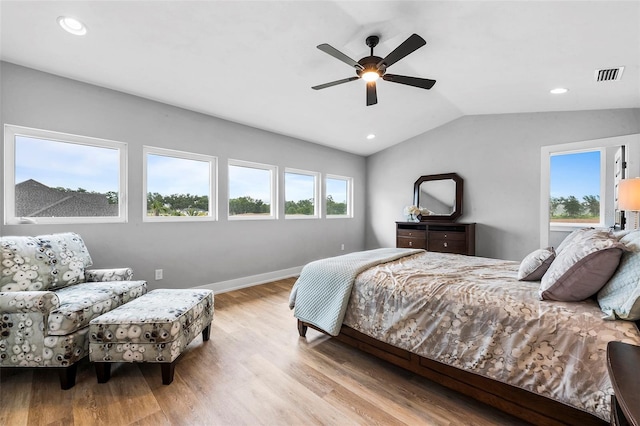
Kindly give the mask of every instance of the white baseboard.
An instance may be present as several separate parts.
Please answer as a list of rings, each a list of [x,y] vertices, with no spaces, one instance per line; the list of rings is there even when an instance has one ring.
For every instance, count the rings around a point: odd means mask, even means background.
[[[262,284],[299,275],[302,269],[302,266],[251,276],[225,281],[203,285],[194,288],[212,289],[217,294]]]

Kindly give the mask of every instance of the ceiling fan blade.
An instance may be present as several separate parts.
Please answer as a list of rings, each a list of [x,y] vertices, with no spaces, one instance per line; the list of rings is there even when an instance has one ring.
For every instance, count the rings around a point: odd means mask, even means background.
[[[355,76],[353,77],[347,78],[327,83],[311,87],[313,88],[311,89],[318,90],[345,83],[359,79],[360,77]]]
[[[378,70],[383,63],[387,68],[398,61],[426,44],[426,42],[423,38],[416,34],[412,34],[411,36],[402,43],[394,50],[378,63],[377,66]]]
[[[336,49],[328,44],[324,43],[317,46],[318,49],[326,53],[356,69],[362,70],[365,68],[356,61]]]
[[[386,74],[381,77],[386,81],[402,84],[425,89],[431,89],[437,81],[435,80],[427,79],[391,74]]]
[[[371,106],[372,105],[377,104],[377,100],[376,85],[375,81],[370,81],[372,82],[367,82],[366,96],[367,98],[367,106]]]

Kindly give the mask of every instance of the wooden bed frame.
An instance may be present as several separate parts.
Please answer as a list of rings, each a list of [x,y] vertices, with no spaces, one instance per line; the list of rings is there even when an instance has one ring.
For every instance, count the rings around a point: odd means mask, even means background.
[[[374,339],[351,328],[343,325],[340,334],[334,338],[340,341],[454,390],[536,425],[607,425],[605,421],[586,412],[571,407],[543,396],[500,382],[435,361],[431,360]],[[327,333],[312,325],[298,320],[298,333],[305,338],[308,326],[325,334]]]

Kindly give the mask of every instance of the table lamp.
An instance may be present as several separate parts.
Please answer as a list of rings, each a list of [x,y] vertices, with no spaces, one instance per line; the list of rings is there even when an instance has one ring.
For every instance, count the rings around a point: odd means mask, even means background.
[[[626,211],[632,211],[636,212],[634,215],[635,219],[633,229],[638,229],[638,213],[640,210],[640,178],[634,178],[630,179],[621,179],[618,185],[618,209]]]

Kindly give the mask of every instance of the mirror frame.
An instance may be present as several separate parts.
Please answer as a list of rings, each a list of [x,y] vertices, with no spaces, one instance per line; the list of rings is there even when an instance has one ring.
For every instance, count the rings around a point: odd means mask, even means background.
[[[453,180],[456,186],[455,191],[455,208],[452,214],[448,215],[435,215],[421,216],[419,221],[454,221],[462,215],[463,179],[456,173],[446,173],[442,174],[423,175],[414,183],[414,205],[420,206],[419,201],[420,185],[424,182],[442,180]]]

